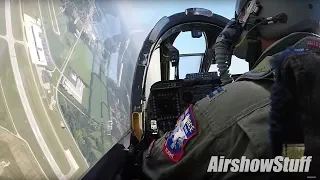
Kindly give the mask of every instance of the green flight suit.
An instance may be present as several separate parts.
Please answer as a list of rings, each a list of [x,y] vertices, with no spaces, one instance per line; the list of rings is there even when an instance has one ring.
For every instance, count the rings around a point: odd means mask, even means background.
[[[163,152],[162,148],[170,132],[168,132],[161,138],[157,140],[153,146],[144,155],[143,172],[152,179],[212,179],[228,179],[233,178],[238,179],[244,175],[243,179],[250,179],[249,174],[243,173],[207,173],[207,169],[212,156],[225,156],[225,158],[240,158],[245,155],[248,159],[259,158],[270,158],[270,154],[268,132],[268,120],[270,107],[269,104],[269,89],[272,83],[267,83],[260,81],[240,81],[229,84],[224,87],[225,92],[213,99],[207,97],[196,103],[193,107],[193,113],[197,123],[198,134],[189,140],[184,149],[184,153],[182,159],[176,163],[171,161]],[[266,178],[260,174],[255,174],[251,173],[252,179]]]
[[[269,135],[270,89],[274,82],[270,62],[273,56],[266,56],[254,69],[244,74],[235,82],[224,86],[225,92],[213,98],[206,97],[199,101],[194,105],[192,110],[197,127],[197,134],[188,141],[184,148],[184,153],[179,162],[174,162],[163,152],[163,148],[169,136],[173,132],[168,132],[161,138],[156,141],[144,154],[143,171],[145,175],[154,180],[163,179],[188,179],[192,180],[203,179],[217,179],[221,180],[232,179],[266,179],[265,174],[255,173],[233,173],[229,171],[225,173],[220,173],[207,172],[211,156],[225,156],[225,159],[241,158],[242,155],[249,159],[260,159],[271,158],[271,151]],[[267,54],[276,54],[291,46],[295,48],[309,48],[308,41],[302,38],[319,36],[308,33],[294,33],[280,40],[266,50]],[[294,149],[290,148],[290,153],[288,147],[283,147],[282,155],[297,158],[302,155],[301,148],[298,148]]]

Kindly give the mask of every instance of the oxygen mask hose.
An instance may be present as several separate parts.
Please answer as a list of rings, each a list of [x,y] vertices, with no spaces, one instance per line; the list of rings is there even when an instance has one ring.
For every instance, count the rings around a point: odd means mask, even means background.
[[[215,55],[215,59],[218,69],[219,72],[222,85],[230,84],[233,80],[230,73],[229,72],[229,68],[231,64],[231,60],[233,52],[234,43],[237,42],[240,37],[242,31],[242,27],[240,23],[235,19],[231,19],[223,30],[220,34],[216,40],[214,48]]]

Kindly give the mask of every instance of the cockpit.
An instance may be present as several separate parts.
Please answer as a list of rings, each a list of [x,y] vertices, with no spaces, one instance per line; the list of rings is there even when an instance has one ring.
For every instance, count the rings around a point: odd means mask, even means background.
[[[99,162],[94,166],[97,166],[86,174],[83,179],[101,178],[108,179],[112,179],[116,177],[123,179],[128,179],[141,178],[141,162],[137,159],[142,153],[139,149],[140,143],[142,139],[147,144],[160,137],[165,133],[173,129],[180,114],[191,104],[193,104],[205,97],[215,90],[220,91],[221,81],[218,72],[213,70],[216,63],[213,58],[214,53],[212,48],[216,39],[229,20],[221,16],[214,14],[209,10],[200,8],[189,8],[184,12],[178,13],[168,17],[166,16],[159,20],[146,38],[139,54],[133,81],[131,99],[131,121],[132,125],[130,137],[124,138],[122,143],[116,144],[100,161],[100,168],[110,166],[111,160],[116,156],[120,166],[114,166],[113,171],[108,168],[108,176],[99,174]],[[191,53],[181,53],[175,42],[181,33],[188,34],[191,38],[198,39],[202,38],[205,44],[203,52]],[[188,63],[191,67],[193,62],[188,62],[196,59],[199,66],[191,68],[196,69],[195,72],[189,73],[181,72],[181,66],[188,67]],[[128,165],[128,157],[134,164]],[[160,67],[159,71],[152,67]],[[124,146],[126,138],[127,147]],[[231,77],[236,78],[236,74]],[[102,163],[104,157],[106,160]]]
[[[251,1],[244,15],[235,13],[234,5],[237,1],[186,1],[182,3],[178,1],[164,3],[160,1],[119,1],[85,0],[81,1],[57,0],[2,0],[0,4],[0,133],[0,179],[54,179],[65,180],[72,179],[95,180],[101,179],[106,180],[145,179],[142,169],[143,152],[149,147],[150,143],[173,129],[182,112],[201,99],[212,96],[212,92],[221,92],[220,87],[232,82],[240,76],[245,79],[251,72],[243,74],[263,60],[291,45],[311,33],[300,33],[280,40],[271,46],[261,55],[260,40],[255,29],[261,25],[277,23],[287,23],[288,17],[283,13],[270,17],[252,18],[253,23],[247,19],[261,9],[258,1]],[[228,19],[236,16],[237,26],[243,26],[240,41],[236,43],[227,38],[221,38],[234,21]],[[228,41],[227,45],[219,50],[217,41],[221,44]],[[316,7],[309,3],[308,12]],[[270,68],[266,75],[272,75]],[[249,33],[256,33],[252,38]],[[240,35],[234,28],[236,36]]]
[[[1,15],[0,40],[1,71],[0,76],[0,144],[1,148],[0,159],[0,179],[115,179],[119,177],[123,179],[141,178],[140,146],[142,141],[148,143],[171,129],[180,113],[189,105],[204,97],[221,84],[212,50],[216,38],[229,20],[223,16],[232,17],[234,12],[234,1],[219,4],[194,1],[183,4],[174,2],[170,5],[154,1],[146,3],[142,1],[103,1],[93,0],[75,1],[61,0],[15,1],[5,0],[0,2]],[[213,11],[197,8],[185,8],[196,7],[207,7]],[[186,41],[187,36],[193,41]],[[187,43],[189,48],[183,49]]]
[[[142,81],[142,86],[137,86],[133,85],[133,92],[138,94],[132,96],[132,112],[138,114],[142,121],[143,135],[137,138],[159,135],[160,136],[173,128],[178,117],[188,106],[200,100],[221,85],[221,83],[218,72],[214,71],[209,72],[210,67],[215,64],[214,60],[212,47],[216,38],[224,27],[228,20],[221,16],[215,15],[209,10],[197,8],[190,8],[184,12],[176,14],[172,16],[162,18],[156,25],[145,42],[140,54],[134,82],[139,82],[139,75],[141,75],[136,73],[141,69],[148,68],[148,63],[152,63],[152,57],[153,49],[159,49],[160,55],[160,67],[161,71],[160,75],[161,79],[150,86],[146,82]],[[203,36],[205,40],[205,49],[203,53],[196,53],[182,54],[177,47],[174,46],[176,40],[180,33],[187,33],[193,38],[200,38]],[[180,69],[180,62],[188,64],[186,59],[192,57],[200,58],[198,71],[193,73],[188,73],[181,77]],[[149,71],[141,80],[148,79],[148,75],[153,75]],[[142,99],[138,100],[140,91]],[[164,26],[163,22],[169,22]],[[176,23],[171,25],[172,21]],[[161,31],[156,32],[159,28]],[[150,59],[144,57],[151,57]]]

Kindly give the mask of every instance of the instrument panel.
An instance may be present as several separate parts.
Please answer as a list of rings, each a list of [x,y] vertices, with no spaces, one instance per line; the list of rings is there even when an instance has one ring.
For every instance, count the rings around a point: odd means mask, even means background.
[[[207,74],[202,73],[188,74],[185,79],[177,80],[163,81],[153,84],[150,90],[150,96],[148,102],[147,114],[145,123],[146,122],[145,126],[147,131],[154,131],[154,126],[153,128],[149,127],[156,122],[159,133],[162,134],[173,129],[179,116],[180,116],[182,112],[186,110],[190,104],[193,104],[203,98],[211,92],[217,87],[221,84],[221,82],[217,74],[211,71],[211,74],[205,73]]]

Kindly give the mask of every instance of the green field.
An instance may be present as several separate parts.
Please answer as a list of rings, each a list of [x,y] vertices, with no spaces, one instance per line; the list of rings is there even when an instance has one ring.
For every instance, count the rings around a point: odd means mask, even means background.
[[[43,173],[40,168],[41,168],[37,163],[27,143],[21,139],[7,131],[1,128],[0,129],[0,138],[1,136],[0,145],[0,162],[3,165],[7,165],[2,173],[0,171],[0,179],[21,179],[36,180],[40,180],[47,179]]]
[[[9,166],[8,166],[4,168],[4,172],[1,174],[0,175],[0,179],[22,179],[20,180],[26,179],[23,174],[12,153],[8,144],[5,142],[1,140],[0,141],[0,147],[1,145],[0,152],[0,162],[10,163]],[[25,157],[23,158],[27,158],[29,157]],[[2,130],[0,130],[0,131],[4,131]]]
[[[1,23],[0,30],[0,35],[6,35],[6,27],[5,12],[5,1],[0,1],[0,25]]]
[[[4,95],[2,90],[0,87],[0,126],[4,127],[4,128],[13,133],[16,134],[16,132],[13,126],[12,121],[10,118],[9,113],[8,115],[7,108],[5,102],[4,96],[2,95]]]
[[[38,1],[36,0],[21,0],[22,6],[22,11],[30,16],[35,18],[36,19],[40,17],[40,15],[38,5]]]
[[[77,45],[75,47],[68,65],[78,76],[80,76],[84,83],[88,85],[89,83],[90,85],[91,74],[92,68],[93,56],[91,52],[88,48],[84,43],[83,41],[79,40]]]
[[[96,75],[93,75],[92,78],[91,94],[90,105],[90,116],[99,122],[105,122],[109,120],[109,113],[107,112],[102,112],[102,110],[108,110],[107,108],[103,108],[103,103],[108,104],[107,99],[107,91],[105,86],[104,85]]]
[[[61,12],[60,8],[62,4],[61,1],[51,0],[44,0],[49,2],[46,3],[50,4],[47,6],[50,8],[52,20],[53,20],[53,27],[57,32],[59,29],[60,35],[66,32],[67,30],[67,25],[66,25],[68,20],[64,14],[64,13]],[[57,18],[57,22],[56,20]]]
[[[0,126],[1,126],[13,133],[16,134],[16,132],[13,126],[12,121],[7,111],[7,107],[5,103],[4,94],[1,88],[0,89]],[[0,65],[2,67],[6,65],[8,61],[9,63],[10,61],[6,42],[2,39],[0,41],[0,46],[1,50],[3,47],[4,51],[1,55],[2,62],[1,60]],[[6,78],[0,76],[1,84],[6,83]]]
[[[45,4],[45,7],[41,6],[41,13],[43,20],[44,24],[43,25],[46,31],[47,38],[49,42],[49,46],[51,54],[53,59],[59,68],[62,64],[62,60],[63,61],[60,55],[63,50],[64,50],[64,46],[60,43],[59,37],[54,33],[53,32],[51,26],[51,22],[50,17],[45,15],[49,14],[48,9],[46,5],[48,3],[41,3],[47,1],[39,1],[40,5]],[[39,10],[38,1],[30,0],[23,0],[21,2],[22,4],[22,8],[24,13],[36,19],[41,18]]]
[[[89,88],[85,88],[83,92],[82,103],[83,107],[88,110],[90,101],[89,97],[90,99],[90,89]]]
[[[53,156],[56,161],[62,172],[66,174],[70,171],[70,167],[61,148],[57,139],[54,135],[54,131],[50,125],[49,120],[44,112],[44,107],[42,106],[40,97],[37,91],[35,83],[32,77],[32,73],[30,67],[27,56],[24,46],[19,44],[15,44],[16,53],[20,71],[23,81],[26,92],[31,108],[36,120],[40,130]]]
[[[112,146],[112,141],[108,135],[103,132],[106,128],[106,122],[102,123],[100,118],[101,114],[101,99],[96,103],[98,111],[96,112],[99,116],[99,121],[85,115],[80,112],[68,101],[59,93],[59,104],[62,110],[63,114],[74,137],[83,154],[91,165],[97,162],[97,160],[101,158],[103,154],[105,154]],[[63,92],[70,100],[76,101],[69,95],[65,93],[61,87],[62,94]],[[100,87],[98,90],[102,88]]]
[[[80,153],[77,149],[76,145],[72,139],[72,135],[67,131],[69,130],[61,128],[60,124],[61,118],[57,111],[53,111],[49,110],[49,105],[45,103],[45,107],[47,111],[56,132],[64,148],[65,149],[69,149],[71,152],[79,167],[78,171],[74,174],[74,177],[78,177],[82,175],[83,172],[85,172],[87,165],[86,165],[84,160]]]
[[[54,135],[53,130],[55,131],[62,145],[65,150],[69,149],[71,152],[79,167],[78,171],[73,176],[78,177],[85,171],[87,166],[83,158],[77,148],[70,134],[67,129],[62,129],[60,123],[62,120],[60,114],[56,111],[52,111],[49,109],[49,105],[46,100],[43,101],[45,106],[42,106],[39,96],[37,93],[31,71],[32,70],[35,76],[38,87],[40,92],[42,92],[42,88],[39,83],[35,68],[32,64],[32,68],[31,70],[28,60],[26,56],[24,47],[17,43],[15,47],[17,54],[17,58],[19,62],[20,72],[26,77],[30,77],[29,79],[25,78],[24,84],[26,88],[27,95],[32,109],[40,129],[42,133],[53,156],[57,162],[63,173],[69,173],[70,167],[56,138]],[[44,111],[45,109],[51,119],[48,119]],[[58,75],[58,73],[54,73],[54,75]],[[49,125],[51,121],[52,126]]]
[[[20,8],[20,0],[15,0],[10,2],[11,4],[11,17],[12,25],[13,35],[16,40],[22,41],[23,39],[22,22]]]
[[[29,79],[25,79],[24,83],[29,101],[34,114],[38,125],[51,152],[62,172],[66,174],[70,171],[70,167],[64,154],[55,136],[53,131],[55,131],[62,145],[65,150],[69,149],[79,166],[78,171],[74,175],[74,177],[79,177],[86,169],[86,165],[81,155],[73,141],[71,136],[67,129],[61,128],[60,123],[62,119],[58,112],[49,110],[49,105],[44,100],[44,106],[41,105],[40,99],[37,93],[33,79],[31,77],[32,75],[29,63],[25,53],[24,47],[17,43],[15,46],[17,54],[17,58],[19,62],[20,72],[26,77],[30,77]],[[51,119],[48,119],[44,112],[45,109]],[[49,125],[51,120],[52,125],[54,129]],[[40,91],[41,93],[41,88],[38,84]],[[37,72],[34,71],[35,77]]]
[[[53,29],[47,0],[40,0],[38,5],[38,1],[30,0],[22,0],[22,2],[23,12],[27,14],[36,19],[40,17],[39,5],[41,9],[41,15],[43,22],[43,26],[45,30],[47,39],[49,44],[48,45],[53,59],[58,68],[61,68],[69,53],[76,40],[76,39],[73,34],[70,33],[66,31],[67,27],[67,25],[66,27],[68,21],[66,17],[64,17],[63,13],[60,13],[60,16],[58,18],[58,23],[60,30],[60,35],[56,34]],[[54,1],[53,1],[54,4],[60,2]]]
[[[27,141],[35,155],[42,168],[45,172],[47,176],[54,180],[57,179],[49,164],[47,160],[43,158],[44,155],[36,139],[29,123],[22,104],[17,88],[15,81],[13,72],[10,61],[7,42],[3,39],[0,38],[0,46],[3,51],[1,57],[0,76],[4,91],[7,100],[8,106],[10,111],[18,132],[20,136],[24,138]]]
[[[99,151],[93,148],[93,150],[92,150],[95,156],[99,158],[100,158],[105,154],[103,154]]]
[[[55,85],[57,84],[55,83],[57,83],[60,76],[60,72],[56,70],[56,72],[55,70],[52,74],[52,83],[50,84]]]

